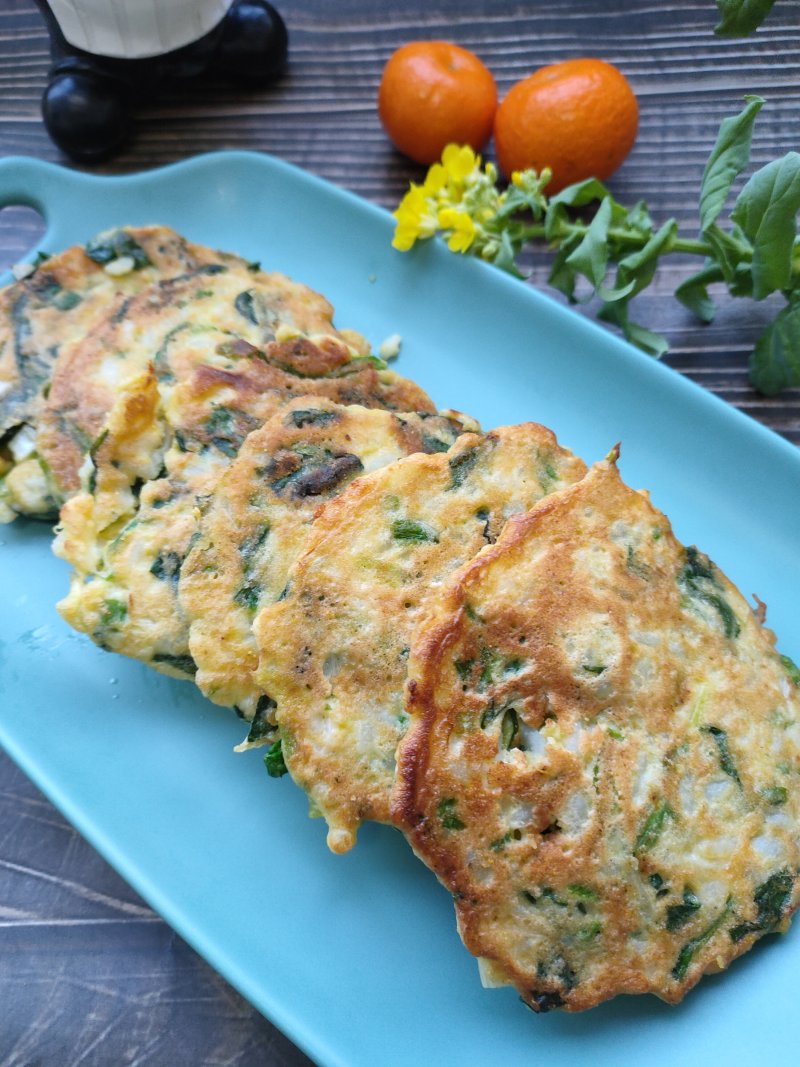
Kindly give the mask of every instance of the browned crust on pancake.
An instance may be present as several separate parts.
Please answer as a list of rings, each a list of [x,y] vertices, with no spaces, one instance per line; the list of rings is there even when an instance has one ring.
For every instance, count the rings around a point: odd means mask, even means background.
[[[161,410],[152,391],[153,375],[145,375],[149,390],[141,427],[125,423],[130,396],[113,406],[114,433],[109,423],[93,449],[95,493],[80,493],[64,505],[56,552],[76,567],[68,597],[58,606],[66,620],[106,648],[126,654],[176,677],[195,672],[189,658],[189,627],[177,598],[177,570],[188,553],[197,515],[247,435],[299,395],[314,394],[358,402],[365,407],[393,407],[411,397],[419,408],[430,410],[433,403],[420,388],[389,371],[376,368],[369,359],[359,359],[336,337],[323,337],[319,346],[307,339],[300,345],[305,370],[334,368],[330,378],[303,377],[286,370],[281,341],[263,351],[219,331],[206,330],[177,340],[160,358],[155,392],[163,392]],[[165,476],[146,483],[137,505],[131,487],[160,437],[174,441],[164,456]],[[124,615],[106,626],[109,601],[125,606]],[[169,581],[159,580],[152,567],[164,574],[164,559],[169,560]],[[94,579],[106,582],[105,594]],[[137,433],[144,447],[136,451]],[[110,514],[117,524],[107,527]]]
[[[232,359],[264,358],[265,349],[274,355],[273,366],[293,376],[328,374],[353,357],[353,351],[365,350],[366,342],[356,335],[348,335],[346,344],[332,325],[332,306],[323,296],[282,275],[251,270],[243,261],[229,258],[223,264],[212,262],[187,275],[161,281],[130,298],[122,296],[87,336],[67,347],[59,358],[40,423],[38,447],[63,498],[77,491],[79,484],[78,472],[85,454],[100,432],[124,378],[141,372],[151,359],[167,385],[167,373],[160,367],[161,353],[170,348],[171,374],[181,378],[180,351],[182,345],[191,355],[194,335],[203,330],[216,330],[228,345]],[[251,369],[242,377],[235,371],[208,367],[199,372],[198,391],[223,385],[226,373],[235,375],[227,381],[235,388],[257,390],[264,379]],[[304,336],[282,338],[274,332],[283,327]]]
[[[0,396],[0,434],[23,422],[35,424],[44,399],[40,388],[48,381],[61,347],[71,334],[87,332],[106,312],[117,294],[131,295],[163,275],[171,275],[193,269],[202,263],[220,259],[222,254],[190,243],[169,228],[161,226],[120,227],[138,244],[150,260],[150,265],[115,277],[106,273],[103,266],[90,258],[82,245],[76,245],[50,257],[29,276],[11,284],[0,292],[0,383],[8,383],[13,387]],[[22,343],[23,353],[16,352],[15,330],[16,318],[23,313],[30,324],[30,333]],[[73,307],[60,308],[51,301],[53,292],[80,298]]]
[[[276,701],[287,767],[329,823],[328,845],[341,853],[352,847],[362,820],[388,821],[395,746],[405,727],[402,699],[408,645],[415,626],[427,614],[429,598],[448,575],[498,534],[511,510],[528,507],[552,487],[584,476],[584,463],[559,445],[551,431],[535,422],[497,429],[483,436],[464,434],[446,454],[412,456],[357,480],[345,492],[321,508],[310,531],[308,547],[291,572],[288,596],[278,604],[264,607],[253,624],[262,655],[257,679],[264,692]]]
[[[224,706],[235,706],[246,719],[253,720],[262,694],[251,678],[259,659],[251,628],[258,606],[278,600],[286,586],[289,568],[304,548],[314,514],[320,505],[343,491],[355,478],[411,453],[446,449],[472,420],[395,413],[356,406],[342,406],[323,397],[311,395],[298,397],[247,437],[239,453],[215,487],[214,495],[201,515],[194,545],[180,569],[179,598],[191,622],[190,650],[198,668],[195,681],[208,698]],[[259,718],[249,740],[261,739],[263,723]]]
[[[674,1004],[707,972],[723,969],[768,930],[784,929],[798,902],[797,792],[792,779],[800,766],[797,740],[800,698],[774,651],[774,636],[763,628],[735,588],[701,553],[678,545],[664,516],[621,482],[613,465],[601,464],[582,482],[545,499],[526,515],[511,518],[499,540],[458,571],[438,599],[436,614],[412,642],[406,704],[412,723],[400,746],[392,816],[420,856],[454,895],[461,937],[472,953],[490,961],[496,976],[513,983],[533,1010],[582,1010],[620,993],[651,992]]]

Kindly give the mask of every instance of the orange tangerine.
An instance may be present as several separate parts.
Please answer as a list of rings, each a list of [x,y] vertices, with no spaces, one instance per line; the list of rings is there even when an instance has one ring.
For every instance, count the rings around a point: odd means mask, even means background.
[[[624,75],[613,65],[597,58],[580,58],[545,66],[513,86],[497,109],[494,125],[495,148],[500,167],[508,178],[516,171],[532,167],[540,172],[546,167],[551,168],[553,177],[547,187],[548,194],[556,193],[568,185],[593,176],[604,181],[621,165],[633,146],[638,129],[638,106],[633,90]]]
[[[446,144],[468,145],[479,152],[490,138],[497,102],[497,92],[493,76],[475,54],[452,43],[440,41],[418,41],[401,46],[389,59],[383,71],[378,100],[379,116],[386,132],[399,150],[419,163],[430,164],[438,161]]]

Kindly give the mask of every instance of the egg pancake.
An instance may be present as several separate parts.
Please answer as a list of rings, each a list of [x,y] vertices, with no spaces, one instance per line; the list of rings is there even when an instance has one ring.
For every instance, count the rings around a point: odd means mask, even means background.
[[[85,337],[117,302],[165,277],[190,276],[200,267],[235,262],[233,257],[190,243],[166,227],[150,226],[135,228],[127,227],[103,232],[82,246],[73,246],[44,260],[28,275],[0,291],[0,476],[0,521],[10,521],[19,513],[51,518],[58,508],[36,448],[36,428],[51,380],[55,361],[70,344]]]
[[[353,349],[333,333],[319,337],[317,342],[302,337],[270,342],[263,351],[215,329],[176,335],[162,346],[156,369],[141,372],[141,392],[129,395],[126,387],[82,468],[88,492],[76,494],[64,505],[54,551],[75,567],[69,594],[58,607],[71,626],[90,635],[101,646],[141,660],[174,677],[193,677],[197,667],[189,655],[188,624],[177,599],[178,576],[196,527],[197,516],[246,437],[295,397],[312,393],[368,407],[433,409],[430,398],[413,383],[354,354]],[[140,487],[134,484],[135,474],[156,461],[164,471]],[[132,418],[118,414],[120,404],[127,408],[137,404],[137,430],[131,435]],[[167,445],[165,453],[157,444],[162,437]]]
[[[329,823],[328,845],[340,853],[353,846],[358,825],[365,819],[388,821],[395,751],[407,721],[402,702],[407,656],[414,628],[425,615],[428,600],[445,577],[495,539],[510,514],[529,508],[546,493],[578,480],[585,473],[584,463],[560,447],[550,431],[534,423],[497,429],[485,435],[464,434],[447,453],[411,456],[360,479],[320,509],[309,534],[308,547],[290,573],[288,593],[279,603],[263,607],[253,624],[261,656],[256,682],[276,705],[286,767]]]
[[[651,993],[675,1003],[707,972],[723,969],[766,932],[784,929],[798,902],[800,787],[800,676],[734,586],[701,551],[678,543],[665,516],[645,496],[623,485],[613,462],[604,462],[582,481],[510,520],[498,541],[455,574],[437,597],[437,608],[412,641],[407,692],[410,727],[400,747],[393,815],[416,851],[454,895],[460,934],[493,983],[512,983],[534,1011],[586,1009],[620,993]]]
[[[209,334],[213,343],[204,347],[215,354],[205,375],[208,389],[224,389],[223,374],[237,375],[241,359],[235,342],[248,341],[242,351],[254,359],[252,346],[268,347],[271,365],[280,366],[283,355],[289,374],[303,376],[302,357],[294,355],[294,348],[308,338],[319,341],[310,351],[311,373],[317,375],[321,351],[330,346],[331,371],[338,366],[343,372],[352,355],[365,355],[369,346],[358,334],[339,334],[332,325],[333,308],[322,296],[305,286],[277,273],[267,274],[235,258],[225,264],[214,263],[189,275],[163,281],[122,302],[87,338],[63,351],[54,371],[51,388],[40,421],[37,448],[49,472],[56,496],[62,500],[79,490],[79,467],[100,433],[124,380],[140,373],[152,362],[162,394],[167,396],[184,385],[180,352],[193,367],[197,362],[193,354]]]
[[[194,545],[180,569],[179,594],[181,605],[190,622],[189,650],[198,668],[195,681],[208,698],[224,706],[235,706],[245,719],[256,720],[250,741],[262,739],[265,724],[257,709],[269,710],[251,674],[259,662],[251,625],[258,606],[279,600],[285,588],[289,566],[300,555],[319,504],[342,491],[353,479],[412,453],[446,451],[464,430],[477,428],[471,419],[430,415],[402,414],[356,406],[341,406],[322,397],[300,397],[247,437],[236,458],[220,478],[202,514]]]
[[[73,496],[62,506],[54,549],[55,553],[71,563],[78,575],[88,576],[104,568],[103,558],[107,544],[116,537],[123,525],[132,519],[140,505],[139,498],[144,485],[162,476],[166,451],[171,439],[169,429],[164,418],[157,378],[151,365],[123,384],[102,431],[86,458],[81,471],[85,490]]]

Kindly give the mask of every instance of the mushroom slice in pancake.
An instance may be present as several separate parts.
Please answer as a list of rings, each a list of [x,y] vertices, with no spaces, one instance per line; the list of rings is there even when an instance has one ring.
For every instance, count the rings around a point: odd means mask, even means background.
[[[495,981],[511,982],[534,1011],[586,1009],[620,993],[652,993],[676,1003],[708,971],[722,969],[767,931],[784,929],[798,902],[800,790],[800,691],[748,604],[706,556],[677,542],[665,516],[622,482],[613,463],[604,462],[582,480],[511,520],[497,542],[454,575],[437,597],[436,613],[416,633],[409,658],[408,731],[400,747],[393,815],[416,851],[454,895],[461,937]]]
[[[152,361],[161,387],[168,392],[176,382],[181,368],[175,366],[176,355],[185,347],[191,352],[196,338],[205,333],[218,335],[215,348],[226,342],[234,349],[237,339],[258,346],[272,345],[276,361],[288,342],[309,337],[318,342],[311,362],[318,362],[318,350],[331,340],[335,360],[344,363],[340,352],[347,347],[351,356],[363,356],[369,347],[362,337],[352,332],[339,333],[332,324],[333,310],[327,300],[312,290],[279,274],[250,269],[243,260],[231,259],[224,264],[214,263],[193,273],[163,281],[120,303],[86,338],[63,351],[56,366],[35,445],[49,473],[54,497],[62,501],[79,490],[79,471],[88,450],[96,440],[125,380],[142,372]],[[219,354],[214,365],[220,371],[227,364]]]
[[[255,679],[263,693],[276,703],[285,760],[290,773],[329,823],[328,845],[338,853],[353,846],[358,826],[365,819],[388,821],[395,749],[406,722],[403,699],[407,655],[414,629],[425,615],[429,599],[443,579],[495,538],[511,513],[527,509],[548,492],[573,482],[585,473],[584,463],[560,447],[551,431],[533,422],[494,430],[484,436],[464,434],[447,453],[412,456],[361,478],[320,510],[311,528],[307,549],[292,570],[286,598],[261,610],[253,623],[261,659]]]
[[[260,426],[296,396],[314,394],[364,406],[393,408],[410,402],[420,410],[432,409],[430,398],[413,383],[353,355],[346,343],[328,335],[318,345],[305,338],[272,343],[263,351],[218,332],[206,331],[173,338],[161,355],[160,380],[144,375],[143,411],[136,434],[148,445],[138,454],[121,418],[118,433],[102,431],[83,468],[89,492],[74,495],[62,508],[60,530],[53,550],[76,567],[68,595],[58,606],[65,620],[104,647],[141,660],[164,672],[181,678],[195,675],[188,645],[188,623],[176,598],[179,572],[196,528],[197,510],[206,503],[217,481],[250,431]],[[133,476],[150,462],[153,442],[159,439],[159,424],[170,445],[163,456],[164,474],[146,483],[136,498]],[[128,406],[135,399],[124,394],[121,403]]]
[[[397,414],[384,410],[340,405],[320,397],[300,397],[247,437],[240,451],[218,482],[202,514],[194,545],[180,569],[179,598],[190,624],[189,649],[198,668],[195,681],[208,698],[224,706],[234,706],[248,721],[256,718],[248,740],[255,744],[273,731],[267,714],[272,704],[261,695],[251,675],[259,660],[251,625],[259,605],[279,600],[284,590],[290,565],[301,554],[318,504],[341,492],[355,478],[412,453],[446,451],[463,431],[476,429],[476,423],[464,416]]]
[[[105,231],[83,246],[73,246],[42,261],[31,274],[0,291],[0,450],[4,454],[5,478],[0,483],[0,521],[11,521],[18,513],[50,518],[59,509],[37,449],[36,429],[57,359],[64,350],[90,332],[118,302],[165,277],[190,277],[201,267],[222,267],[241,260],[189,242],[167,227],[149,226]]]

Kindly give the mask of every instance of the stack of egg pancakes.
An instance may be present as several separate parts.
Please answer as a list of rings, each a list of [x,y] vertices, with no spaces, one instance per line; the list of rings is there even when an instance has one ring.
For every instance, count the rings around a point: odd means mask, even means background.
[[[800,670],[778,650],[763,620],[705,554],[676,541],[667,518],[619,477],[617,448],[590,469],[536,421],[484,431],[467,415],[437,408],[420,387],[389,370],[357,332],[335,328],[330,304],[307,287],[234,256],[191,244],[165,227],[115,229],[45,261],[0,296],[0,518],[60,516],[54,550],[74,568],[61,615],[98,644],[187,681],[249,723],[243,748],[266,745],[269,773],[289,772],[327,823],[330,849],[345,853],[365,820],[394,824],[454,897],[459,933],[489,985],[511,984],[534,1011],[587,1009],[620,993],[650,992],[675,1003],[706,973],[723,969],[766,933],[785,929],[800,900],[797,775],[800,771]]]

